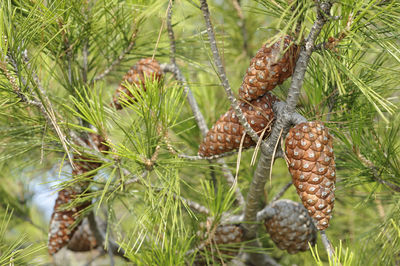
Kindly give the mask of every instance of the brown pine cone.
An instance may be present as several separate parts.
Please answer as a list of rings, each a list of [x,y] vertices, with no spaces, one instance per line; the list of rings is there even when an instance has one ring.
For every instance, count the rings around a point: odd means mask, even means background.
[[[241,226],[233,224],[226,225],[218,225],[213,231],[213,228],[208,228],[206,233],[198,232],[203,245],[202,252],[213,253],[214,256],[219,257],[222,255],[230,258],[236,256],[238,253],[240,248],[240,244],[243,240],[243,230]],[[204,257],[199,254],[199,256],[196,260],[197,265],[204,265]],[[206,228],[202,228],[203,231]]]
[[[286,139],[286,154],[288,158],[289,170],[293,178],[293,182],[304,205],[307,209],[310,215],[316,221],[318,230],[324,230],[329,226],[329,222],[334,205],[334,196],[336,176],[336,172],[332,142],[332,138],[328,131],[324,126],[322,122],[305,122],[297,125],[290,130]]]
[[[275,215],[266,219],[265,222],[265,226],[273,241],[280,249],[289,251],[287,253],[293,254],[301,251],[305,251],[309,249],[308,242],[313,246],[315,245],[317,237],[317,231],[310,216],[307,214],[307,210],[299,203],[288,200],[279,200],[272,203],[271,206],[274,210]]]
[[[93,233],[90,228],[90,227],[88,222],[86,218],[82,223],[77,229],[70,240],[67,246],[68,249],[72,251],[78,252],[82,252],[89,251],[96,248],[98,246],[97,243],[96,239]]]
[[[245,132],[243,127],[236,116],[235,112],[231,107],[228,112],[221,116],[220,118],[208,132],[200,145],[198,154],[201,156],[206,157],[220,154],[231,151],[240,147],[242,136]],[[272,107],[277,98],[267,92],[264,96],[252,101],[249,103],[241,102],[240,107],[250,125],[258,134],[260,136],[263,130],[267,127],[267,131],[263,134],[265,138],[271,130],[271,124],[274,119],[274,115]],[[246,135],[243,144],[243,148],[247,148],[256,145],[248,135]]]
[[[62,209],[63,205],[70,203],[79,193],[78,191],[72,188],[67,188],[60,191],[56,200],[53,213],[51,217],[48,236],[48,251],[50,255],[57,253],[61,248],[67,245],[74,234],[76,230],[80,223],[77,224],[76,227],[71,227],[77,220],[77,216],[79,212],[85,208],[90,205],[90,202],[84,203],[71,209]]]
[[[48,249],[50,255],[57,253],[60,249],[72,241],[74,234],[79,226],[80,223],[73,228],[71,227],[77,219],[77,216],[79,212],[90,205],[90,201],[79,205],[71,209],[62,209],[63,205],[70,203],[84,188],[88,186],[88,182],[82,182],[75,188],[67,188],[59,191],[55,204],[52,216],[50,221]],[[81,175],[85,173],[96,169],[103,164],[81,155],[76,155],[74,159],[75,161],[75,167],[72,171],[73,176]],[[109,150],[109,146],[105,145],[105,139],[99,134],[90,133],[88,134],[91,141],[86,138],[85,143],[90,146],[92,142],[100,152],[105,152]],[[80,243],[70,244],[77,249],[82,249],[86,246],[91,246],[93,243],[93,235],[85,234],[81,233],[81,237],[79,234],[76,238],[82,237],[81,241],[73,240]],[[86,242],[83,241],[84,237],[89,237]]]
[[[145,76],[154,80],[160,81],[162,79],[163,75],[160,65],[158,61],[150,58],[146,58],[138,61],[124,76],[121,83],[117,89],[113,99],[113,102],[117,110],[119,110],[123,108],[121,104],[120,99],[125,97],[124,94],[126,94],[131,102],[136,101],[131,93],[123,84],[126,82],[130,84],[134,84],[146,91],[145,82]]]
[[[299,55],[299,47],[293,43],[291,36],[285,36],[283,46],[281,45],[282,38],[271,46],[268,42],[260,49],[252,60],[244,78],[241,86],[239,90],[239,97],[248,101],[256,99],[260,96],[273,89],[279,84],[281,84],[292,75]]]

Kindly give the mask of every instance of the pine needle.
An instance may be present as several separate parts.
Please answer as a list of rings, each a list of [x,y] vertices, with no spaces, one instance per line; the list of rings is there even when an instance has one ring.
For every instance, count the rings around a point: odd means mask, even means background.
[[[281,138],[283,132],[283,128],[282,128],[279,135],[277,142],[276,142],[272,156],[270,168],[269,178],[270,182],[270,186],[272,186],[272,170],[275,159],[275,156],[277,148]]]

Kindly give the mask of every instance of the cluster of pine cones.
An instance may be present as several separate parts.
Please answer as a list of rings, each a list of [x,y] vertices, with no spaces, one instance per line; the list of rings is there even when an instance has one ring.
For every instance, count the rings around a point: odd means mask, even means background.
[[[328,227],[334,203],[335,180],[336,180],[332,140],[327,128],[319,121],[300,123],[292,128],[288,134],[285,142],[288,167],[298,194],[304,206],[287,200],[278,201],[272,204],[271,208],[275,209],[275,215],[265,220],[265,226],[272,239],[278,247],[292,253],[309,249],[308,243],[314,244],[316,240],[316,230],[324,230]],[[274,122],[273,104],[279,100],[268,92],[292,76],[299,53],[299,47],[294,44],[291,37],[287,36],[272,44],[266,44],[260,49],[252,60],[239,90],[239,101],[240,107],[249,124],[259,136],[268,137]],[[248,148],[256,145],[246,133],[237,118],[234,111],[231,107],[213,126],[200,145],[198,154],[203,157],[218,155],[243,147]]]
[[[278,247],[292,253],[308,250],[308,243],[315,244],[317,231],[328,228],[334,203],[334,195],[336,175],[332,143],[332,138],[322,122],[305,122],[292,128],[286,138],[285,145],[289,168],[293,181],[303,205],[287,200],[280,200],[269,204],[273,214],[265,220],[265,226],[273,241]],[[272,44],[266,43],[251,61],[239,91],[239,103],[242,111],[251,127],[261,136],[268,137],[275,118],[273,104],[279,100],[269,92],[292,75],[300,50],[289,35]],[[50,224],[48,249],[50,254],[54,254],[64,246],[76,251],[90,250],[98,245],[89,228],[82,225],[78,218],[79,212],[89,206],[91,202],[84,202],[69,208],[65,206],[82,194],[80,190],[70,188],[59,191]],[[247,136],[234,111],[231,107],[214,125],[200,144],[198,155],[205,157],[222,154],[242,147],[247,148],[257,145]],[[163,74],[159,64],[155,59],[141,59],[127,72],[116,91],[112,104],[117,109],[122,109],[125,104],[134,102],[135,98],[125,84],[135,85],[137,95],[146,90],[145,83],[146,79],[161,81]],[[237,243],[243,242],[243,228],[239,225],[230,224],[217,226],[213,229],[199,235],[203,243],[203,251],[214,251],[213,246],[217,247],[219,253],[231,257],[237,255],[239,249]],[[73,171],[73,175],[82,175],[99,167],[101,163],[91,161],[88,157],[76,157],[76,167]],[[90,136],[102,153],[109,149],[101,136],[94,134]],[[79,243],[80,246],[70,243]]]

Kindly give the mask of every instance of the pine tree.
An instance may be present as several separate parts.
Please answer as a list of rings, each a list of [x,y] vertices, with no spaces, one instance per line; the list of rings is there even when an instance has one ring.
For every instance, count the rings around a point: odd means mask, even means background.
[[[360,264],[397,265],[400,261],[400,142],[398,77],[400,69],[400,3],[395,0],[332,1],[328,0],[174,0],[103,0],[45,1],[5,0],[0,2],[0,179],[0,265],[29,265],[36,264],[77,265],[81,262],[116,265],[291,265]],[[34,189],[44,189],[47,183],[52,187],[57,200],[49,205],[54,213],[48,222],[34,203]]]

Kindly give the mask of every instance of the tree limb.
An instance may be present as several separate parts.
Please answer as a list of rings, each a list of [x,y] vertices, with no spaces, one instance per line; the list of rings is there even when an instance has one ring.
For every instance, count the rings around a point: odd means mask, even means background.
[[[245,221],[248,222],[244,224],[245,231],[245,235],[248,240],[254,240],[257,236],[257,230],[258,224],[254,223],[257,219],[257,212],[259,209],[259,200],[263,195],[265,183],[267,178],[267,174],[270,170],[270,165],[275,144],[279,141],[279,137],[282,130],[283,130],[283,136],[286,135],[290,125],[293,121],[293,116],[303,83],[308,63],[312,54],[315,42],[322,28],[326,22],[326,15],[329,14],[332,4],[329,2],[322,2],[318,8],[317,18],[312,27],[304,45],[301,49],[299,57],[294,71],[285,106],[277,113],[277,120],[273,127],[270,137],[265,141],[262,147],[262,152],[252,181],[250,187],[246,202],[245,217]]]

